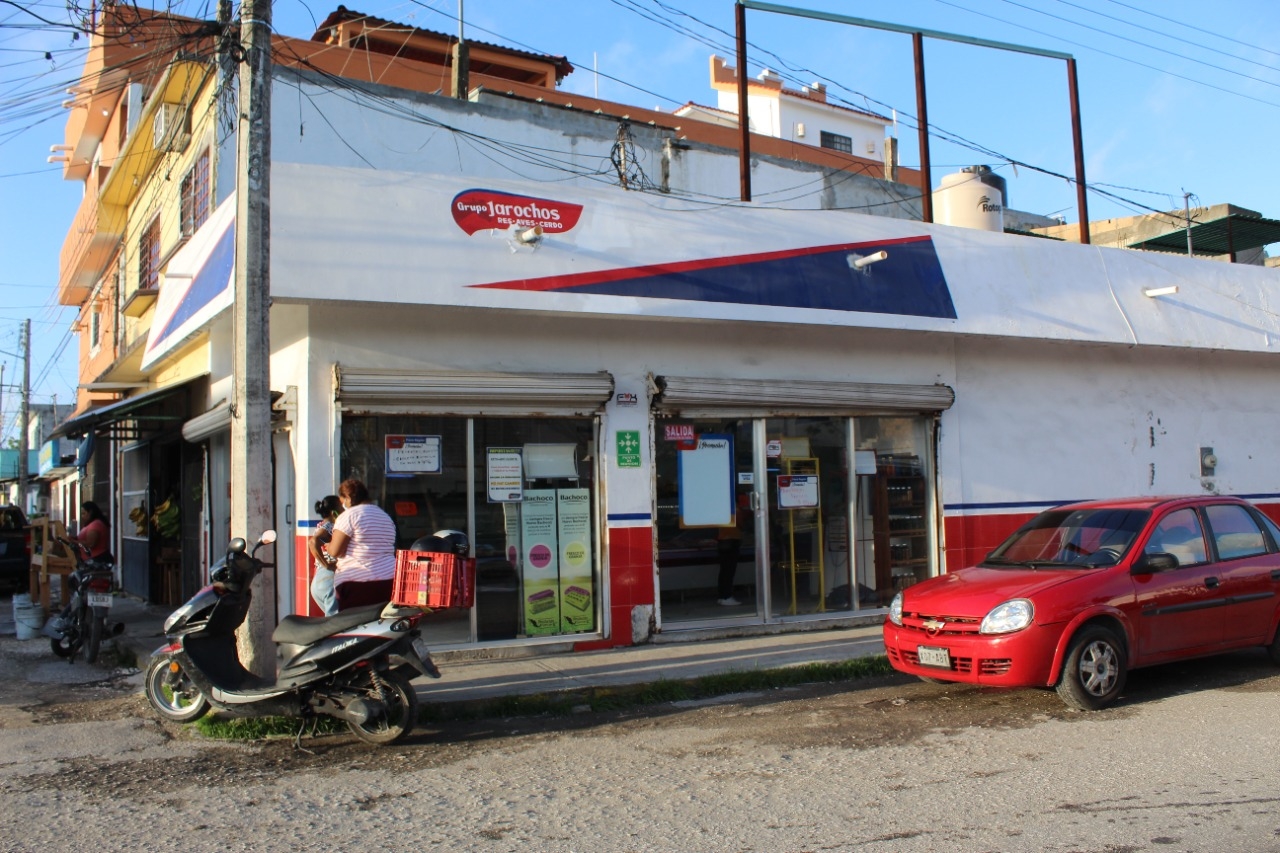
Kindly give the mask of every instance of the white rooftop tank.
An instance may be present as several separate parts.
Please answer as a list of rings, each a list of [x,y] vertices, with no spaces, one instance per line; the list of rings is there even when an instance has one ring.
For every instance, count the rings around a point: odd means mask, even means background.
[[[1005,181],[985,166],[972,166],[955,173],[944,176],[939,187],[932,194],[934,219],[937,223],[998,232],[1003,232],[1003,209],[1005,201]]]

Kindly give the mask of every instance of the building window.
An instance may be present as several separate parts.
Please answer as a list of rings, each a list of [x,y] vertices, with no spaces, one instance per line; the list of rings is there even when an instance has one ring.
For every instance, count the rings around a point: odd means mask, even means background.
[[[139,274],[138,285],[139,289],[153,290],[158,288],[161,254],[160,223],[158,217],[145,231],[138,244],[138,268]]]
[[[197,159],[182,181],[181,190],[181,233],[184,238],[189,237],[208,219],[210,204],[210,158],[207,148]]]
[[[91,351],[96,352],[99,347],[101,339],[101,312],[95,304],[90,314],[89,321],[89,329],[90,347]]]
[[[820,136],[820,143],[821,147],[830,149],[849,154],[852,154],[852,141],[850,137],[837,134],[826,131],[821,131]]]

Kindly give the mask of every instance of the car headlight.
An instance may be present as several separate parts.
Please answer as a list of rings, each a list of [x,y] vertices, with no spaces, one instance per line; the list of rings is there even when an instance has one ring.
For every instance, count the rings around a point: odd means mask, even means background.
[[[1034,608],[1031,602],[1025,599],[1014,599],[1001,604],[988,613],[981,623],[980,634],[1002,634],[1022,630],[1031,624],[1034,614]]]
[[[904,623],[902,622],[903,600],[903,594],[900,590],[893,598],[889,607],[888,618],[894,624],[900,626]]]

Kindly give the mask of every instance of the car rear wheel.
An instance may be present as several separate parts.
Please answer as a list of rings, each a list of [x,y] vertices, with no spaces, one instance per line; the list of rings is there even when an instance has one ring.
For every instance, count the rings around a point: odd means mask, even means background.
[[[1268,654],[1272,662],[1277,665],[1280,665],[1280,625],[1278,625],[1274,633],[1272,641],[1267,648]]]
[[[1080,710],[1098,711],[1115,701],[1123,690],[1127,674],[1124,646],[1114,632],[1100,625],[1085,626],[1072,639],[1062,673],[1056,687],[1059,696],[1068,706]]]

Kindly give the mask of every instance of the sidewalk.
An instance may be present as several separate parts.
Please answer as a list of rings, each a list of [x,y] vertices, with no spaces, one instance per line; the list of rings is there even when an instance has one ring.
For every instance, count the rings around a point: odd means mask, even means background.
[[[473,650],[440,650],[434,656],[444,675],[440,680],[419,679],[415,683],[423,700],[435,703],[466,703],[507,697],[571,692],[689,679],[729,672],[779,668],[821,662],[835,662],[884,653],[879,621],[873,624],[709,640],[704,634],[691,633],[687,643],[668,633],[657,643],[591,652],[527,653],[495,659],[476,659]],[[172,609],[118,596],[111,618],[125,623],[126,632],[117,640],[136,653],[139,667],[144,667],[152,652],[164,643],[162,625]]]

